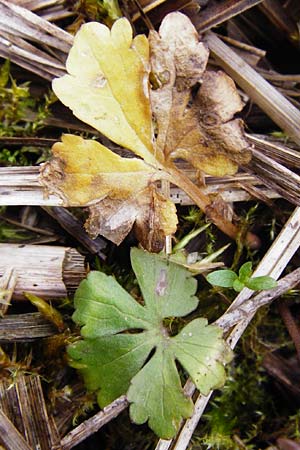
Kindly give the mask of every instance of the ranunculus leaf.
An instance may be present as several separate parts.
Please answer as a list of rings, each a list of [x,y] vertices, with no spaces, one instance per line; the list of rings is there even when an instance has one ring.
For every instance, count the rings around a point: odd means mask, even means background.
[[[98,392],[98,402],[102,408],[119,396],[127,392],[132,420],[137,423],[149,421],[149,425],[160,437],[169,438],[175,435],[181,419],[189,417],[193,411],[193,401],[184,394],[176,364],[177,360],[190,375],[198,389],[206,396],[211,389],[222,386],[225,380],[224,364],[231,360],[231,351],[222,338],[222,330],[214,325],[208,325],[206,318],[195,319],[181,329],[178,335],[170,336],[163,323],[164,318],[183,316],[193,311],[198,306],[198,299],[195,295],[197,285],[196,281],[187,270],[154,254],[148,253],[138,249],[132,249],[131,254],[132,265],[144,299],[144,307],[135,300],[111,277],[101,273],[91,272],[86,280],[82,282],[76,293],[74,320],[82,326],[82,335],[84,339],[69,346],[68,351],[72,364],[81,371],[88,388]]]

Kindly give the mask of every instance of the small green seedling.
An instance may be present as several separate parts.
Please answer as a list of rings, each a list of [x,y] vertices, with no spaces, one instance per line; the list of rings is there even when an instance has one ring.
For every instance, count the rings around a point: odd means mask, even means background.
[[[252,269],[252,262],[246,262],[240,267],[238,275],[233,271],[228,269],[220,270],[215,271],[208,274],[206,278],[209,283],[213,285],[228,288],[233,288],[237,292],[239,292],[245,287],[255,291],[258,290],[266,290],[271,289],[277,286],[277,282],[271,276],[266,276],[252,277],[253,270]]]

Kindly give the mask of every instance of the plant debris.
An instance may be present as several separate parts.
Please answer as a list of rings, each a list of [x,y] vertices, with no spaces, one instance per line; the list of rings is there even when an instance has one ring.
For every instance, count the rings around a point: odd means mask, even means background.
[[[125,18],[117,20],[110,31],[106,26],[96,23],[90,23],[83,26],[77,34],[67,61],[68,75],[53,81],[53,89],[60,99],[71,108],[76,116],[98,130],[116,143],[131,150],[145,160],[122,158],[99,143],[69,135],[62,137],[62,142],[53,146],[53,159],[42,167],[40,181],[50,192],[60,196],[66,205],[90,205],[91,215],[86,228],[95,237],[100,233],[119,245],[135,223],[138,237],[143,247],[151,251],[158,251],[163,247],[165,237],[174,234],[177,222],[174,205],[163,193],[159,193],[154,183],[158,180],[166,180],[182,188],[205,211],[209,212],[209,218],[231,237],[237,236],[237,230],[225,214],[226,207],[221,198],[215,204],[177,169],[173,161],[178,158],[186,159],[201,171],[215,175],[234,174],[239,164],[249,162],[250,155],[240,120],[231,120],[234,113],[242,108],[242,103],[232,80],[221,72],[208,72],[203,76],[208,59],[208,52],[204,44],[199,42],[197,33],[189,19],[180,13],[171,13],[162,22],[159,33],[151,32],[149,41],[141,34],[132,39],[131,26]],[[195,99],[191,98],[191,88],[203,80]],[[132,172],[136,172],[136,183],[132,183]],[[176,38],[175,29],[180,31],[180,38]],[[151,110],[154,116],[154,130],[151,118]],[[149,74],[152,82],[152,91],[148,81]]]

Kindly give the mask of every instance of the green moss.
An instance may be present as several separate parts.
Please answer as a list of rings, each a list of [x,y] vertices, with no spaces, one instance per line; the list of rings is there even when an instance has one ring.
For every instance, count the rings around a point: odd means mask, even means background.
[[[0,67],[0,137],[36,137],[37,133],[45,127],[46,120],[51,114],[50,106],[56,101],[56,97],[51,91],[40,99],[32,96],[28,82],[18,84],[11,74],[11,67],[8,59]],[[34,147],[23,146],[12,150],[5,147],[0,150],[0,165],[28,165],[41,162],[48,158],[49,154],[49,149]]]
[[[109,26],[111,26],[115,20],[123,16],[118,3],[118,0],[79,0],[75,2],[74,9],[82,14],[84,14],[88,19],[102,22]]]
[[[7,136],[24,135],[24,120],[27,116],[29,111],[31,111],[34,107],[34,101],[30,95],[28,82],[17,85],[16,81],[10,76],[10,64],[8,60],[0,67],[0,102],[1,106],[0,113],[0,136]]]

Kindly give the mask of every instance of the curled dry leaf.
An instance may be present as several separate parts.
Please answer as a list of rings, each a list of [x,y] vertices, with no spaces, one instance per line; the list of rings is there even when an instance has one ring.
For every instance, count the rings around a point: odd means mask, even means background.
[[[240,120],[232,120],[234,113],[242,108],[242,104],[232,80],[222,72],[205,72],[209,52],[199,40],[196,30],[187,17],[179,13],[170,13],[162,23],[159,33],[152,31],[149,38],[139,35],[133,39],[131,26],[126,19],[117,20],[110,31],[104,24],[90,23],[83,25],[77,34],[67,61],[67,75],[53,81],[54,92],[64,104],[71,108],[75,116],[92,126],[117,144],[130,150],[143,159],[131,158],[122,158],[95,141],[66,134],[53,148],[53,159],[42,166],[40,180],[47,190],[61,196],[66,206],[89,206],[91,213],[86,226],[93,237],[102,234],[119,245],[134,225],[138,237],[145,249],[158,250],[162,248],[165,236],[175,232],[177,220],[175,206],[157,190],[156,183],[160,180],[168,180],[183,189],[203,211],[213,208],[210,198],[177,169],[174,160],[180,158],[187,160],[196,168],[206,173],[217,175],[232,174],[237,170],[237,164],[250,160]],[[219,207],[210,216],[216,225],[231,237],[237,237],[237,228],[222,214],[225,208]],[[201,88],[195,93],[199,84]]]
[[[196,31],[187,17],[173,13],[171,21],[168,17],[162,23],[159,32],[151,31],[149,39],[150,43],[153,88],[150,94],[153,111],[157,126],[158,136],[156,142],[157,152],[162,153],[167,161],[182,158],[188,161],[196,168],[210,175],[221,176],[228,174],[233,174],[238,170],[238,165],[248,162],[251,157],[240,120],[231,120],[234,114],[242,109],[243,105],[233,81],[223,72],[205,71],[208,58],[208,49],[200,42]],[[201,87],[193,98],[191,88],[201,81]]]
[[[159,252],[164,244],[165,236],[173,234],[176,229],[177,222],[176,209],[174,204],[159,193],[154,185],[150,184],[144,190],[136,191],[129,197],[125,200],[107,198],[96,204],[90,207],[90,216],[86,223],[86,227],[89,233],[92,237],[96,237],[99,233],[108,238],[117,244],[120,244],[134,225],[136,236],[146,249],[153,252]]]

